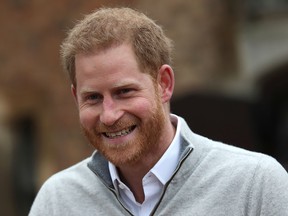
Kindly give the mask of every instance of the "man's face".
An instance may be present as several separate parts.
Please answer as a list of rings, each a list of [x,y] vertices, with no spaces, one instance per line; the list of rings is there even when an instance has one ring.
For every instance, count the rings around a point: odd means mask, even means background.
[[[137,162],[153,152],[157,147],[163,128],[165,117],[161,99],[158,95],[159,90],[158,85],[154,83],[149,75],[141,72],[138,65],[131,47],[127,43],[95,54],[78,54],[75,59],[76,71],[77,89],[72,89],[78,105],[81,126],[90,143],[110,161],[118,166]]]

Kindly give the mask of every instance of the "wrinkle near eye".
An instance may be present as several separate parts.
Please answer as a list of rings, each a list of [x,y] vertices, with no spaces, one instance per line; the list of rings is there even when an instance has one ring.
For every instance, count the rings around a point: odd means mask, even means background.
[[[131,90],[129,89],[121,89],[120,91],[119,89],[119,94],[124,94],[129,92]]]
[[[101,102],[103,100],[103,96],[101,94],[92,92],[88,92],[81,94],[81,103],[84,104],[95,104]]]
[[[129,88],[123,88],[125,89],[120,89],[117,93],[117,94],[123,96],[121,95],[125,96],[128,95],[132,93],[133,89]]]
[[[87,96],[86,99],[86,100],[91,101],[89,100],[93,101],[97,101],[95,100],[99,101],[103,100],[103,96],[99,94],[91,94]]]

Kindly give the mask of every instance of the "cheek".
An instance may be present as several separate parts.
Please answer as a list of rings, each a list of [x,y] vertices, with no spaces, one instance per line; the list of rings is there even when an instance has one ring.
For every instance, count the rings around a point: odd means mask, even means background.
[[[149,117],[150,115],[151,117],[151,113],[155,111],[156,107],[156,105],[154,101],[152,100],[140,100],[138,101],[132,105],[129,106],[132,113],[140,118],[144,119]]]
[[[95,126],[95,122],[97,118],[97,116],[94,111],[90,109],[86,109],[84,110],[80,110],[79,113],[79,118],[81,125],[85,128],[89,129],[93,127],[94,124]]]

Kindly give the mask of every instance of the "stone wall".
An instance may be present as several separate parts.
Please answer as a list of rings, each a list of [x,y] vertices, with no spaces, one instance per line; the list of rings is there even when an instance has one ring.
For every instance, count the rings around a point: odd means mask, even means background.
[[[1,163],[1,191],[0,198],[1,202],[0,215],[26,215],[30,204],[22,205],[31,200],[30,195],[38,190],[40,186],[50,175],[71,165],[91,154],[92,149],[80,133],[76,106],[70,93],[70,84],[60,65],[59,56],[59,48],[68,28],[72,26],[75,20],[80,19],[85,14],[103,5],[130,5],[131,1],[109,1],[72,1],[68,0],[54,1],[37,1],[11,0],[1,1],[0,12],[0,33],[1,37],[0,54],[0,93],[5,99],[0,99],[0,106],[7,106],[8,111],[4,114],[5,124],[3,118],[0,119],[1,131],[1,160],[5,160],[5,163]],[[30,152],[25,151],[29,146],[25,141],[25,131],[29,126],[32,131],[29,139],[33,140],[33,145]],[[11,135],[10,141],[2,137],[4,130],[5,126],[5,136]]]
[[[141,1],[136,5],[143,11],[147,11],[148,15],[155,19],[159,23],[163,26],[167,33],[175,42],[174,68],[176,76],[176,95],[187,93],[192,90],[207,89],[214,88],[228,78],[234,78],[238,76],[237,38],[239,23],[239,11],[241,11],[240,3],[238,1],[220,0],[214,1],[204,0],[200,1],[172,0],[173,1],[159,0],[156,1],[150,0]]]
[[[1,155],[5,155],[7,159],[3,174],[5,181],[0,184],[5,187],[6,194],[10,194],[11,202],[3,208],[3,215],[13,215],[12,208],[19,203],[23,202],[18,195],[12,192],[15,179],[19,180],[15,184],[20,185],[20,194],[26,193],[21,185],[33,184],[34,194],[43,182],[52,174],[69,166],[90,155],[93,149],[89,146],[81,134],[79,128],[77,110],[70,92],[70,85],[67,77],[62,70],[59,59],[59,47],[65,35],[66,30],[73,26],[74,21],[81,18],[85,14],[100,6],[130,6],[140,9],[156,20],[163,26],[167,33],[175,42],[175,54],[174,63],[176,75],[176,95],[181,94],[195,88],[206,88],[227,76],[237,76],[237,58],[235,50],[235,25],[237,18],[234,4],[227,0],[211,1],[160,0],[154,1],[149,0],[77,1],[63,0],[59,1],[17,0],[1,1],[0,14],[0,33],[1,37],[0,54],[0,94],[4,96],[6,101],[0,99],[0,105],[6,104],[9,110],[5,115],[5,129],[11,137],[10,142],[1,140]],[[16,135],[25,132],[25,126],[30,128],[30,139],[34,141],[31,152],[18,152],[26,149],[25,142]],[[33,173],[27,179],[23,181],[19,172],[20,168],[22,173]],[[20,215],[27,215],[27,206],[14,213]],[[0,200],[7,200],[4,193],[0,193]],[[28,171],[33,168],[33,172]],[[28,163],[32,160],[33,164]]]

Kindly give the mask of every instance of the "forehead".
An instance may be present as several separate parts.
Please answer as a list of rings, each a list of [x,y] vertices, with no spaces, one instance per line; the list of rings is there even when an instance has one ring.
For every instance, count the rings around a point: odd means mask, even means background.
[[[105,84],[122,85],[136,79],[143,80],[143,76],[147,76],[151,79],[150,75],[142,72],[136,59],[132,47],[128,44],[123,44],[118,46],[112,47],[108,49],[93,52],[86,54],[80,54],[76,55],[75,61],[76,77],[77,86],[82,85],[101,85]]]
[[[139,70],[139,66],[135,57],[135,55],[131,45],[127,44],[120,44],[122,45],[114,46],[104,49],[95,49],[92,51],[88,53],[82,53],[76,54],[75,59],[75,64],[76,74],[78,71],[82,73],[84,71],[91,69],[108,69],[114,66],[117,67],[123,67],[127,66],[132,67],[137,67]]]

